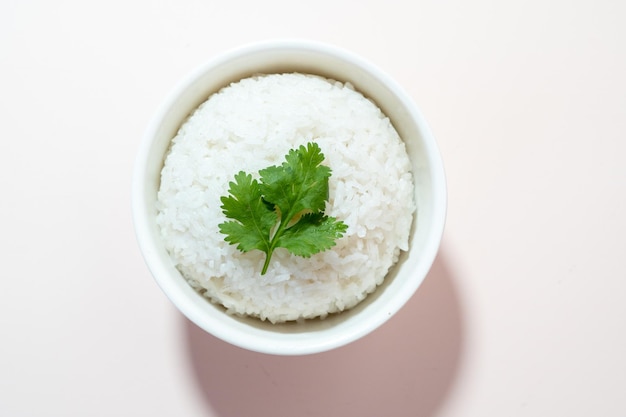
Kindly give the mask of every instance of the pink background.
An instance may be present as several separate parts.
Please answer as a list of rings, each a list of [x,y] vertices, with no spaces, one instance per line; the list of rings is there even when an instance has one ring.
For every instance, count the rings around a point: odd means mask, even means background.
[[[193,416],[227,417],[358,416],[494,417],[535,416],[626,416],[626,156],[626,3],[615,1],[359,1],[233,1],[105,2],[4,0],[0,4],[0,118],[2,122],[0,230],[0,416]],[[374,333],[344,348],[313,356],[283,358],[249,352],[227,345],[198,329],[175,310],[151,278],[135,242],[130,212],[130,184],[134,157],[144,129],[162,99],[181,77],[214,55],[244,43],[279,37],[298,37],[331,43],[358,53],[391,74],[417,102],[440,144],[449,180],[449,216],[440,254],[422,287],[400,313]]]

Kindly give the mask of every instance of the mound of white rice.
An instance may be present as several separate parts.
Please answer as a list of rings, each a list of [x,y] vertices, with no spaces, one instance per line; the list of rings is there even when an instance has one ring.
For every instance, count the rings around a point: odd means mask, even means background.
[[[252,316],[275,323],[326,316],[355,306],[382,283],[390,267],[397,261],[400,251],[408,249],[408,240],[415,207],[411,167],[404,144],[386,116],[373,103],[348,85],[315,76],[300,74],[260,75],[242,80],[215,93],[191,115],[173,139],[163,167],[157,205],[157,219],[164,243],[179,270],[192,286],[213,302],[223,305],[229,313]],[[241,169],[257,177],[258,170],[282,163],[287,151],[311,141],[317,142],[325,156],[324,164],[332,169],[326,214],[345,222],[349,228],[330,250],[305,258],[292,255],[282,248],[275,249],[267,274],[260,275],[265,256],[261,251],[241,252],[226,242],[217,225],[227,220],[221,210],[220,197],[228,195],[229,183]]]

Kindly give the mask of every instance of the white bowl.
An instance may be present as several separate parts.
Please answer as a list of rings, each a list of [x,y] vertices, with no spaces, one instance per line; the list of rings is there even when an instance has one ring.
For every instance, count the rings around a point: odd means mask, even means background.
[[[326,351],[353,342],[374,330],[395,314],[411,297],[425,278],[438,251],[444,227],[446,207],[446,186],[442,162],[437,145],[417,107],[399,85],[375,66],[352,53],[327,45],[303,41],[271,41],[245,46],[212,59],[184,79],[167,98],[148,127],[139,150],[134,173],[132,194],[133,214],[137,238],[145,260],[157,283],[177,308],[200,328],[231,344],[254,351],[282,355],[299,355]],[[213,93],[232,82],[257,73],[276,73],[281,72],[300,72],[319,75],[353,84],[356,89],[375,102],[387,115],[404,141],[413,167],[417,213],[411,233],[409,251],[403,254],[379,288],[353,309],[321,320],[310,320],[303,323],[273,324],[256,319],[232,316],[194,291],[174,266],[160,238],[157,225],[155,204],[164,157],[169,144],[186,117]]]

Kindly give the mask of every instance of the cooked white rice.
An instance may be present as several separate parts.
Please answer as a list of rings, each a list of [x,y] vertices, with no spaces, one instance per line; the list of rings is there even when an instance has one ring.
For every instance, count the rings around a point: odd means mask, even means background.
[[[213,302],[223,305],[229,313],[256,317],[273,323],[326,316],[355,306],[382,283],[390,267],[397,261],[400,251],[408,249],[409,234],[415,208],[411,167],[404,144],[386,116],[371,102],[349,85],[306,74],[275,74],[251,77],[232,84],[213,95],[190,116],[173,139],[163,167],[157,205],[157,219],[165,246],[179,270],[192,286]],[[325,213],[345,222],[349,228],[331,249],[306,258],[295,256],[280,247],[274,251],[267,274],[260,275],[266,254],[257,250],[243,253],[225,241],[217,226],[226,220],[221,210],[220,197],[228,195],[229,183],[241,169],[257,177],[258,169],[282,163],[287,151],[311,141],[318,143],[332,172],[329,183],[329,200]]]

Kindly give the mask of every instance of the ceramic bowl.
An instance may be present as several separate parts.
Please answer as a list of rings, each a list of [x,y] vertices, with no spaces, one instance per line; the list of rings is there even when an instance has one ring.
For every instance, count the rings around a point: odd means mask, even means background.
[[[436,142],[414,102],[398,84],[376,66],[351,52],[329,45],[297,40],[265,41],[244,46],[215,57],[184,78],[165,100],[147,128],[138,152],[133,179],[132,199],[133,217],[137,239],[146,263],[159,286],[175,306],[197,326],[228,343],[257,352],[280,355],[300,355],[321,352],[340,347],[367,335],[391,318],[413,295],[425,278],[436,256],[443,233],[446,210],[446,186],[442,161]],[[273,324],[254,318],[243,318],[227,314],[223,308],[213,304],[194,290],[176,269],[161,240],[156,222],[155,203],[165,154],[172,139],[187,116],[212,94],[230,83],[258,73],[277,73],[298,72],[314,74],[352,84],[356,89],[375,102],[389,118],[404,141],[413,167],[417,213],[411,232],[409,251],[402,254],[398,263],[392,268],[381,286],[353,309],[322,319],[308,320],[302,323]]]

